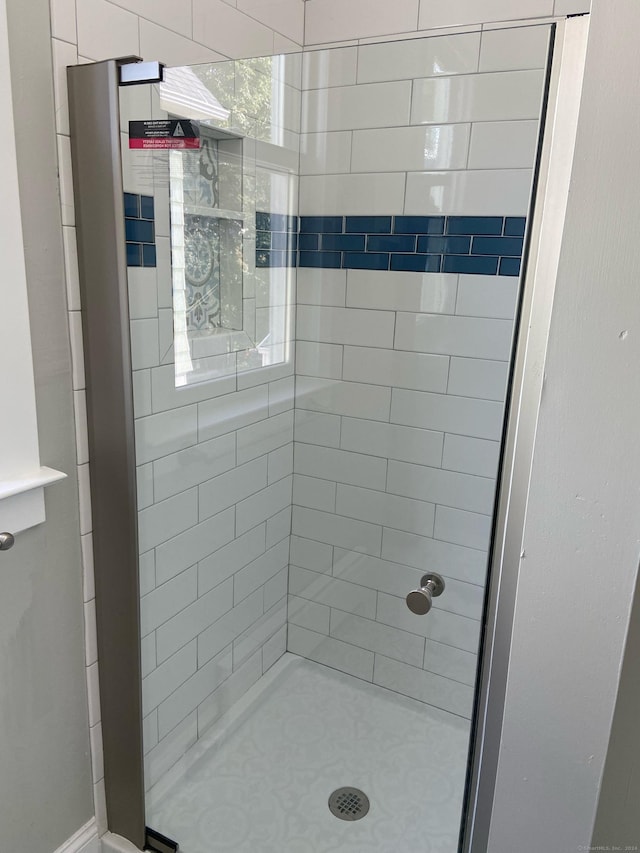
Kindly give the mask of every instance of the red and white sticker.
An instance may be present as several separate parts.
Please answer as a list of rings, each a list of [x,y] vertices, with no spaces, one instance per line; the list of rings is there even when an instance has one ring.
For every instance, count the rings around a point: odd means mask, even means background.
[[[186,119],[177,120],[153,120],[129,121],[129,149],[197,149],[201,148],[200,129],[197,123]]]

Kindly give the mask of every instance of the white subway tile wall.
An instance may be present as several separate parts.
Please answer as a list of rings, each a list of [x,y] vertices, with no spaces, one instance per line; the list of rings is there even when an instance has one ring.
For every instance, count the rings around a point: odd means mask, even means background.
[[[305,269],[298,269],[297,348],[293,507],[289,586],[289,650],[460,715],[470,717],[505,395],[518,287],[518,277],[385,271]],[[527,215],[547,52],[548,27],[527,27],[516,31],[500,30],[310,52],[304,56],[301,197],[301,215]],[[426,618],[410,613],[403,598],[429,569],[444,575],[447,588]],[[308,0],[307,25],[319,40],[339,37],[332,24],[332,0]],[[441,12],[438,25],[454,24],[469,8],[430,3]],[[396,26],[406,28],[419,3],[397,9]],[[340,20],[356,24],[357,4],[341,5]],[[552,0],[530,4],[532,14],[552,14]],[[494,14],[506,14],[497,2]]]
[[[164,297],[158,283],[161,267],[128,267],[131,338],[135,388],[134,401],[139,508],[138,523],[140,559],[142,648],[144,675],[142,684],[147,788],[179,755],[177,746],[201,736],[229,706],[230,698],[237,699],[285,650],[287,587],[293,479],[294,378],[292,358],[271,368],[259,369],[247,388],[240,383],[253,372],[245,370],[244,355],[232,351],[238,334],[193,336],[192,358],[201,354],[215,380],[176,385],[172,307],[161,307]],[[281,170],[282,148],[262,143],[258,161],[250,155],[256,148],[248,143],[243,165],[246,195],[233,201],[244,212],[250,233],[255,216],[252,176],[262,173],[266,187],[273,175],[276,194],[266,202],[267,210],[296,215],[289,193],[278,193],[287,174]],[[125,192],[152,195],[159,214],[168,206],[167,160],[156,156],[147,173],[124,145]],[[293,309],[286,302],[291,279],[276,293],[277,309],[272,304],[269,281],[261,271],[260,282],[265,288],[261,310],[268,324]],[[153,92],[148,87],[121,97],[122,122],[153,110]],[[255,239],[246,247],[242,295],[255,294]],[[290,344],[294,325],[287,318],[280,324],[282,340]],[[286,141],[298,148],[298,134],[290,131]],[[253,73],[240,64],[233,74]],[[251,660],[250,677],[245,677],[245,665]],[[294,115],[291,127],[299,127],[299,116]],[[158,231],[167,225],[159,218]]]
[[[107,830],[104,782],[102,768],[98,668],[95,635],[95,611],[84,368],[70,154],[66,65],[132,54],[177,65],[216,61],[234,56],[251,56],[257,53],[276,53],[302,49],[304,0],[242,0],[237,4],[218,3],[226,17],[223,26],[211,27],[202,10],[212,4],[188,4],[142,0],[51,0],[52,54],[61,190],[61,207],[72,356],[79,488],[81,493],[82,542],[89,708],[94,782],[94,805],[100,833]],[[168,206],[156,205],[158,269],[132,269],[131,316],[137,322],[134,337],[134,392],[136,413],[138,445],[146,462],[139,467],[139,508],[152,511],[142,525],[143,535],[163,538],[153,504],[196,489],[199,523],[217,515],[225,522],[214,524],[213,534],[240,542],[251,533],[262,536],[261,551],[251,550],[235,564],[236,570],[287,537],[290,527],[278,513],[238,540],[234,540],[234,504],[267,485],[266,472],[268,453],[243,466],[235,467],[235,429],[254,421],[246,420],[214,428],[226,416],[215,417],[213,401],[199,413],[197,405],[212,397],[211,391],[185,390],[179,403],[173,381],[174,365],[159,366],[163,338],[158,326],[158,310],[172,307],[169,255]],[[192,713],[159,743],[158,712],[154,709],[144,719],[148,780],[152,783],[176,761],[198,733],[198,714]],[[212,694],[200,723],[206,728],[238,696],[262,673],[262,652],[260,648],[247,663]],[[174,576],[170,567],[172,539],[159,548],[159,575],[176,593],[174,604],[189,593],[196,566],[186,566]],[[146,614],[156,586],[156,551],[152,548],[140,556],[141,591]],[[155,631],[144,636],[142,650],[145,677],[157,667]],[[283,633],[277,631],[264,647],[264,666],[271,666],[284,650]],[[291,408],[291,394],[274,380],[272,414],[283,414]],[[218,380],[215,393],[228,394],[236,390],[235,359],[229,380]],[[273,485],[291,474],[282,460],[272,460]],[[265,610],[274,606],[271,597],[284,589],[265,585]],[[269,418],[269,398],[266,390],[267,405],[253,420]],[[239,486],[250,465],[264,466],[264,482],[254,466]],[[203,430],[201,452],[197,448],[199,423]],[[292,459],[291,428],[288,449]]]
[[[305,20],[305,46],[321,45],[335,47],[344,42],[349,43],[392,38],[397,35],[403,38],[435,29],[445,32],[468,29],[473,25],[493,28],[497,23],[508,22],[514,25],[554,16],[559,17],[590,12],[590,0],[520,0],[516,4],[510,0],[401,0],[393,4],[385,0],[328,0],[307,0]]]
[[[479,215],[526,215],[535,153],[548,35],[546,27],[529,26],[514,30],[497,29],[400,42],[306,52],[303,65],[300,207],[301,215]],[[308,0],[307,27],[317,8],[325,25],[331,18],[331,0]],[[352,3],[340,13],[342,23],[354,8]],[[305,302],[310,285],[302,287]]]

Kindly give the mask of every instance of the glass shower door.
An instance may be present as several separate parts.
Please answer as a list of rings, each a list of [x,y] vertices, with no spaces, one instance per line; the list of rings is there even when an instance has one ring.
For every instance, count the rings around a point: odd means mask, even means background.
[[[147,823],[189,853],[456,851],[464,796],[494,500],[524,243],[545,84],[550,27],[536,26],[398,41],[166,70],[164,82],[120,89],[137,471],[143,716]]]

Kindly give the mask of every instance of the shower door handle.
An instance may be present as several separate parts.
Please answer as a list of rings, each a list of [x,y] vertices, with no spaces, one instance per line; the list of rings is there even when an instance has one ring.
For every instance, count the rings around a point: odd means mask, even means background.
[[[441,575],[434,573],[429,573],[422,576],[420,588],[412,591],[406,596],[406,602],[409,609],[414,613],[418,615],[425,615],[431,609],[433,597],[441,595],[445,588],[445,582]]]
[[[15,539],[12,533],[4,532],[0,534],[0,551],[5,551],[10,550],[13,546],[15,542]]]

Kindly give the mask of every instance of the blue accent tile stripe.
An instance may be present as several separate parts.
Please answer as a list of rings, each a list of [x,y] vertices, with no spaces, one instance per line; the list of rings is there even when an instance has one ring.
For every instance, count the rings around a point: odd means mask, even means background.
[[[270,214],[263,212],[256,212],[256,229],[262,231],[270,231]]]
[[[520,238],[500,237],[473,237],[471,255],[499,255],[521,257],[524,241]]]
[[[271,249],[271,232],[260,230],[256,230],[256,249]]]
[[[321,244],[322,250],[344,251],[357,252],[364,252],[365,248],[365,235],[351,235],[323,234],[321,237]]]
[[[299,254],[299,267],[328,268],[341,269],[341,253],[337,252],[323,252],[301,251]]]
[[[520,237],[524,237],[526,222],[526,218],[522,217],[507,217],[505,221],[504,234],[505,236]]]
[[[256,267],[294,266],[335,269],[364,269],[439,273],[519,276],[526,224],[525,217],[473,216],[295,216],[258,212],[256,216]],[[148,234],[138,226],[137,235]]]
[[[133,219],[125,218],[125,232],[127,242],[148,243],[155,243],[154,230],[154,225],[152,221],[145,221],[138,219]]]
[[[155,219],[154,198],[150,196],[131,193],[124,193],[123,203],[125,218],[125,230],[127,266],[134,267],[156,267],[157,261],[155,239]]]
[[[485,275],[496,275],[498,271],[499,257],[459,255],[445,255],[443,259],[443,266],[442,271],[446,273],[459,273]]]
[[[390,269],[396,271],[431,272],[438,273],[441,269],[441,255],[417,254],[392,254]]]
[[[394,233],[411,234],[444,234],[445,217],[433,216],[396,216],[394,219]]]
[[[283,267],[295,267],[299,264],[298,250],[318,250],[320,232],[309,234],[298,232],[303,222],[296,216],[263,212],[256,212],[256,268]],[[318,226],[326,224],[321,222],[323,218],[319,218]]]
[[[300,233],[298,237],[299,251],[314,251],[318,250],[319,246],[320,234],[310,234]]]
[[[520,274],[521,262],[521,258],[509,257],[504,257],[500,259],[499,271],[499,275],[508,276],[517,276]]]
[[[420,252],[436,254],[469,254],[471,243],[471,237],[467,236],[427,236],[425,237],[419,237],[417,251]]]
[[[142,195],[140,198],[140,210],[141,208],[140,218],[147,220],[155,220],[154,207],[154,197]]]
[[[256,212],[256,229],[263,231],[298,232],[298,217],[289,215],[264,212]]]
[[[140,195],[129,193],[124,193],[124,205],[125,217],[140,218]]]
[[[142,246],[143,267],[156,267],[156,245],[146,244]]]
[[[142,266],[142,246],[139,244],[131,243],[127,243],[126,248],[127,266],[132,267],[138,267]]]
[[[297,250],[297,242],[298,238],[296,233],[290,232],[279,232],[275,231],[271,233],[271,248],[279,250],[290,250],[294,251]]]
[[[390,255],[387,253],[363,252],[346,252],[343,256],[343,268],[352,269],[389,270]]]
[[[302,216],[300,219],[300,231],[303,233],[343,233],[343,217],[333,216]]]
[[[504,219],[501,217],[480,217],[452,216],[447,218],[446,234],[471,235],[494,235],[498,236],[503,233]]]
[[[381,252],[379,251],[415,253],[416,249],[416,235],[370,235],[367,239],[367,251],[372,252]]]
[[[345,229],[346,233],[381,234],[391,234],[391,229],[392,217],[388,216],[347,216]]]

